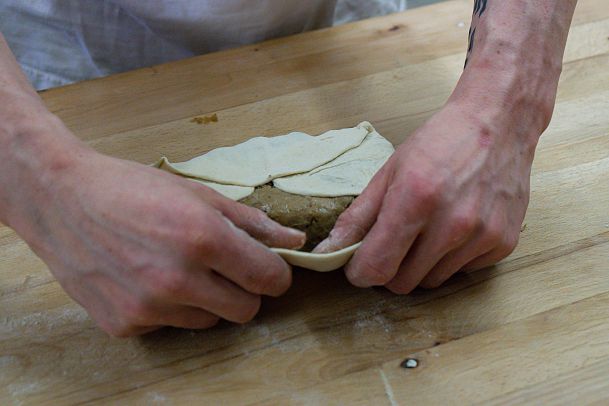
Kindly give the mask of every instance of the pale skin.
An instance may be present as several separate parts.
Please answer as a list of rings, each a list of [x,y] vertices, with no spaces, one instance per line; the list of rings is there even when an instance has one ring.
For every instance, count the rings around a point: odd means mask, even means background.
[[[278,296],[291,285],[291,271],[287,264],[267,247],[298,248],[304,243],[304,235],[276,224],[256,210],[231,201],[205,187],[138,164],[101,155],[82,143],[45,107],[20,70],[3,38],[0,45],[0,221],[13,228],[48,266],[66,292],[81,304],[104,331],[117,336],[137,335],[163,327],[208,328],[221,319],[243,323],[256,316],[262,295]],[[356,287],[382,286],[404,295],[418,286],[435,288],[461,269],[481,269],[502,260],[514,250],[528,203],[530,170],[538,139],[551,120],[566,38],[577,0],[492,0],[476,2],[473,42],[465,71],[445,106],[402,144],[353,205],[342,215],[330,236],[316,251],[332,251],[362,240],[363,244],[346,268],[347,277]]]
[[[418,286],[430,288],[439,286],[461,269],[475,270],[490,266],[508,256],[516,247],[529,199],[529,178],[536,145],[551,118],[567,35],[577,1],[544,0],[532,2],[524,0],[498,1],[476,1],[472,30],[475,34],[464,73],[444,108],[407,139],[354,203],[339,219],[329,238],[315,249],[319,252],[331,251],[364,240],[346,268],[346,275],[353,284],[360,287],[383,285],[395,293],[407,294]]]

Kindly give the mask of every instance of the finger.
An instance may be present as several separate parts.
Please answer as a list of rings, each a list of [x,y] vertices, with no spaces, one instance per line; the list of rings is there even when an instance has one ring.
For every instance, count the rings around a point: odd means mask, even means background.
[[[258,312],[261,302],[260,296],[245,291],[233,283],[211,271],[193,271],[187,273],[176,292],[169,288],[167,293],[170,298],[177,301],[181,304],[203,309],[231,322],[245,323],[251,320]]]
[[[219,317],[207,311],[198,308],[186,306],[176,306],[174,307],[168,308],[169,312],[167,312],[159,319],[157,324],[179,328],[196,329],[206,329],[215,326],[219,321]]]
[[[161,326],[167,326],[183,328],[200,329],[204,329],[214,326],[219,320],[218,316],[205,310],[190,306],[176,305],[171,305],[161,302],[148,302],[137,304],[129,298],[126,302],[132,301],[126,313],[122,316],[120,324],[126,326],[123,330],[128,331],[130,335],[137,334],[142,334],[157,329]]]
[[[103,292],[103,296],[97,298],[108,302],[108,306],[99,309],[104,316],[99,319],[100,327],[113,336],[122,337],[127,337],[145,334],[165,326],[199,329],[207,328],[216,324],[220,318],[204,310],[182,305],[170,305],[152,298],[143,292],[115,283],[107,283],[96,288],[99,292]]]
[[[411,210],[407,198],[399,191],[393,194],[389,192],[382,207],[381,212],[376,222],[364,240],[362,245],[356,252],[346,268],[346,274],[351,283],[359,287],[367,287],[384,285],[394,278],[404,258],[417,237],[423,226],[423,220],[415,215],[410,215]]]
[[[393,277],[385,286],[391,291],[398,294],[406,294],[411,292],[420,282],[429,271],[442,257],[442,253],[438,252],[430,237],[426,234],[418,237],[399,266]]]
[[[287,227],[281,225],[271,219],[263,212],[259,210],[239,203],[227,198],[219,193],[204,185],[192,182],[189,182],[189,187],[194,188],[197,193],[203,192],[202,196],[206,203],[210,204],[218,210],[236,226],[242,229],[254,238],[269,247],[275,248],[300,249],[306,242],[306,234],[301,231]]]
[[[138,330],[136,334],[134,335],[143,335],[148,334],[152,332],[156,331],[162,328],[164,326],[151,326],[147,327],[144,327],[138,328]]]
[[[210,230],[214,230],[214,235],[205,234],[201,243],[202,248],[200,253],[203,263],[221,275],[247,291],[259,295],[280,296],[290,287],[292,277],[291,270],[284,260],[261,243],[252,238],[244,231],[236,226],[229,220],[224,217],[208,215],[206,223]]]
[[[475,239],[468,243],[464,246],[456,249],[446,254],[431,270],[420,283],[421,287],[429,289],[438,287],[456,273],[463,269],[465,265],[489,251],[488,246],[482,246],[480,239]]]
[[[483,269],[495,265],[507,256],[504,249],[497,248],[481,256],[474,259],[462,267],[465,270],[470,271],[474,271]]]
[[[405,294],[409,293],[418,286],[421,282],[429,273],[448,253],[461,247],[467,244],[474,230],[467,232],[456,238],[454,233],[448,232],[443,227],[444,221],[440,220],[419,236],[417,240],[400,266],[396,276],[385,286],[394,293]]]
[[[125,338],[145,334],[159,329],[163,326],[144,326],[138,325],[124,321],[125,317],[121,317],[122,310],[131,304],[132,297],[128,296],[129,292],[124,290],[122,286],[102,277],[97,284],[81,285],[82,290],[74,291],[70,282],[66,287],[76,301],[83,306],[89,315],[104,332],[114,337]],[[124,300],[126,295],[130,300]]]
[[[517,246],[520,235],[520,229],[514,229],[513,231],[495,232],[495,240],[501,242],[494,244],[494,248],[487,253],[475,259],[464,266],[464,270],[472,271],[482,269],[496,264],[510,255],[514,251]]]
[[[150,326],[146,327],[138,326],[130,326],[125,328],[112,326],[101,323],[98,326],[108,334],[114,337],[121,338],[133,337],[147,334],[160,329],[164,326]]]
[[[347,210],[340,215],[333,229],[328,237],[314,248],[313,253],[327,253],[336,251],[362,241],[375,222],[381,207],[387,186],[387,173],[389,170],[386,164],[373,178],[369,184],[359,197],[353,202]]]
[[[306,234],[298,230],[283,226],[269,218],[265,213],[260,210],[238,203],[230,201],[221,205],[220,211],[238,227],[242,229],[254,238],[269,247],[277,248],[298,249],[302,247],[306,241]]]

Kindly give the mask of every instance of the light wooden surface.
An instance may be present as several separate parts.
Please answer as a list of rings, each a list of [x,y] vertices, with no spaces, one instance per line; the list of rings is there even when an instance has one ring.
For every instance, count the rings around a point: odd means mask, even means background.
[[[605,0],[580,0],[566,55],[555,117],[540,145],[533,172],[531,204],[518,250],[495,268],[458,276],[440,289],[398,297],[382,289],[362,290],[349,286],[341,272],[323,274],[297,270],[293,288],[282,298],[265,301],[260,317],[244,327],[227,324],[202,332],[169,329],[136,339],[109,339],[61,290],[44,265],[12,231],[0,225],[0,404],[77,404],[81,403],[204,404],[256,403],[263,404],[437,404],[606,403],[609,397],[609,128],[609,9]],[[178,161],[220,146],[234,144],[256,135],[274,135],[297,129],[315,133],[368,120],[396,144],[441,107],[458,78],[463,62],[472,1],[456,0],[400,14],[87,82],[42,93],[47,104],[78,135],[102,152],[150,164],[163,153]],[[418,369],[400,369],[400,362],[409,356],[420,360]],[[217,114],[218,122],[198,125],[192,118]]]

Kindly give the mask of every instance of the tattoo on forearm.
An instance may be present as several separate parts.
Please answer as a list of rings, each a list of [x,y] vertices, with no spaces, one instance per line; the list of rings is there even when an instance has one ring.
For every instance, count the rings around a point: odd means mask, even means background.
[[[476,14],[480,17],[482,17],[482,16],[486,10],[487,6],[487,0],[477,0],[475,1],[474,10],[474,14]]]
[[[468,38],[469,38],[468,45],[468,51],[467,49],[468,57],[469,55],[473,49],[474,46],[476,29],[475,27],[470,27]]]
[[[476,26],[473,22],[470,28],[468,36],[468,44],[467,55],[465,63],[466,68],[472,51],[474,47],[476,30]],[[474,17],[472,18],[478,17],[479,20],[487,10],[488,0],[475,0],[474,9],[473,13]]]

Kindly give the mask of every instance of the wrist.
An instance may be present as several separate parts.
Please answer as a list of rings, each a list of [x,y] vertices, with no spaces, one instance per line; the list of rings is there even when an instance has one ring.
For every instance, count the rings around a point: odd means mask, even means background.
[[[535,142],[547,127],[552,117],[568,29],[575,5],[575,1],[554,2],[546,0],[537,2],[514,1],[493,3],[484,15],[476,15],[472,23],[473,32],[470,39],[470,46],[467,65],[451,99],[463,104],[469,104],[474,111],[486,112],[497,120],[502,120],[509,124],[526,140]]]
[[[72,135],[59,119],[45,109],[34,108],[24,109],[21,113],[10,116],[10,120],[5,120],[0,129],[0,221],[14,229],[19,233],[30,217],[35,217],[40,214],[38,209],[45,206],[48,193],[53,187],[53,181],[58,173],[64,172],[75,163],[75,156],[88,148]]]
[[[505,46],[500,55],[491,56],[481,55],[471,61],[461,77],[448,103],[455,103],[471,113],[472,118],[487,122],[491,121],[506,130],[521,142],[536,145],[540,137],[551,121],[555,103],[558,81],[561,69],[559,64],[543,58],[537,60],[527,59],[518,49],[508,50]]]

